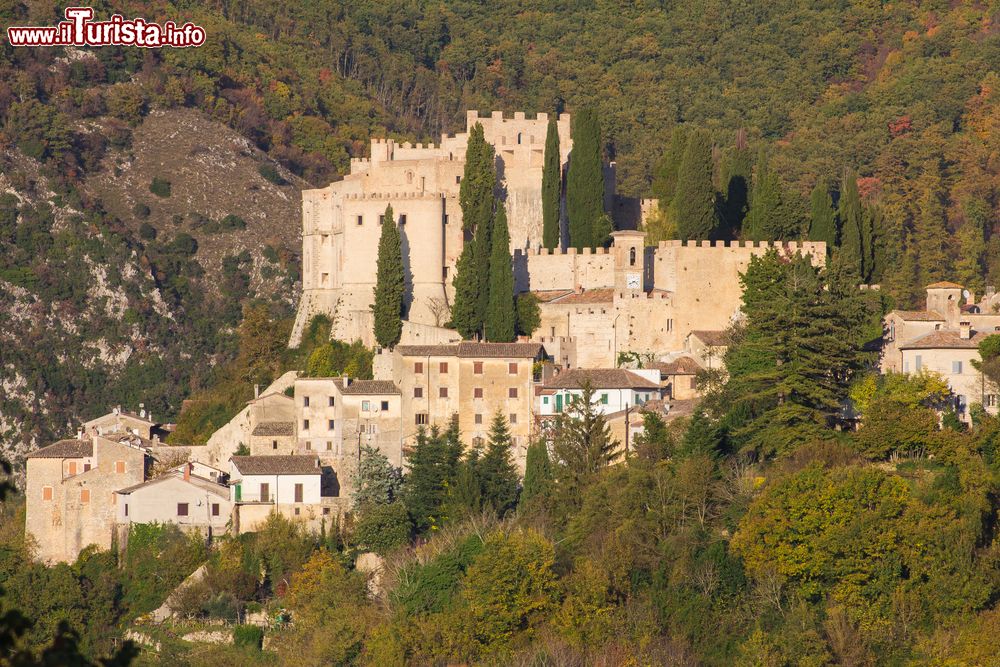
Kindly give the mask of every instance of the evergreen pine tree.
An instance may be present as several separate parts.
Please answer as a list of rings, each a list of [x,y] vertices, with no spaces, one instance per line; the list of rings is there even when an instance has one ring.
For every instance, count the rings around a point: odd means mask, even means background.
[[[743,228],[744,239],[759,241],[788,240],[800,234],[800,224],[796,213],[781,185],[778,174],[771,169],[765,154],[762,150],[758,157],[748,213]]]
[[[438,527],[447,517],[448,491],[455,483],[461,446],[457,438],[457,419],[453,421],[447,432],[442,434],[436,425],[429,430],[422,428],[418,431],[414,448],[408,457],[409,470],[404,480],[403,491],[403,500],[418,531],[422,532],[432,527]]]
[[[724,163],[724,167],[722,171],[722,184],[726,188],[723,227],[720,235],[729,238],[734,238],[739,234],[749,209],[750,186],[752,175],[753,159],[750,149],[746,144],[745,131],[741,129],[737,136],[737,144]]]
[[[395,222],[391,206],[387,206],[382,222],[377,262],[377,274],[374,295],[375,299],[372,309],[374,317],[374,333],[376,341],[383,347],[391,349],[399,342],[402,330],[402,317],[405,283],[400,232]]]
[[[545,499],[551,490],[552,472],[548,451],[548,446],[544,440],[536,440],[529,445],[526,456],[526,465],[521,498],[523,506],[534,503],[536,498]]]
[[[562,183],[560,148],[557,120],[557,114],[552,114],[549,118],[544,153],[542,186],[543,246],[548,249],[558,248],[560,244],[560,210]]]
[[[451,327],[459,332],[464,339],[470,339],[477,335],[480,329],[480,325],[477,319],[479,278],[476,268],[476,245],[473,241],[465,242],[461,255],[456,263],[456,273],[453,283],[455,290],[454,303],[451,310]]]
[[[473,251],[476,283],[475,329],[481,336],[484,331],[484,327],[489,306],[489,300],[492,287],[490,280],[491,274],[490,265],[493,249],[492,239],[494,226],[492,218],[489,222],[478,225],[473,243],[474,247]],[[498,202],[498,208],[503,208],[503,202]]]
[[[688,133],[686,127],[682,125],[675,125],[667,148],[654,168],[652,187],[652,195],[658,199],[658,205],[661,211],[669,209],[673,204],[677,181],[678,171],[688,139]]]
[[[828,254],[832,252],[837,242],[837,224],[836,213],[829,188],[825,180],[819,179],[813,189],[810,197],[811,209],[811,214],[809,230],[809,240],[814,241],[822,241],[826,243]]]
[[[840,233],[841,261],[854,266],[859,277],[863,277],[865,273],[864,259],[866,252],[864,245],[863,222],[863,212],[857,185],[857,174],[851,170],[845,170],[841,186],[838,215],[840,222]]]
[[[593,386],[587,381],[583,386],[581,394],[570,401],[568,409],[557,418],[553,440],[553,455],[559,465],[558,469],[562,488],[571,493],[594,474],[614,461],[618,455],[619,442],[612,437],[609,426],[604,416],[595,406]]]
[[[518,474],[512,460],[511,451],[513,445],[506,419],[499,409],[492,422],[486,451],[479,463],[478,468],[482,491],[481,495],[483,506],[493,509],[500,516],[513,509],[517,503],[519,489]]]
[[[704,240],[712,238],[718,226],[715,201],[716,197],[712,179],[713,175],[712,148],[708,133],[703,130],[697,130],[691,133],[679,168],[674,205],[676,211],[678,236],[683,240]]]
[[[515,306],[513,264],[509,248],[509,234],[505,208],[501,205],[497,207],[492,238],[492,250],[489,263],[489,301],[484,324],[485,339],[494,342],[511,342],[515,340],[517,315]]]
[[[983,279],[986,250],[986,240],[984,232],[985,225],[989,218],[989,205],[980,198],[963,202],[963,210],[965,221],[962,227],[957,234],[957,240],[960,251],[955,263],[956,276],[959,282],[980,295],[985,285]]]
[[[573,144],[567,181],[567,211],[569,222],[569,245],[579,250],[595,247],[594,228],[598,220],[604,213],[604,182],[600,125],[596,114],[592,109],[585,107],[572,116],[572,134]]]
[[[921,288],[927,285],[945,279],[948,269],[949,239],[946,223],[942,181],[939,164],[935,159],[927,163],[919,180],[920,195],[917,203],[918,211],[914,232],[914,241],[916,245],[918,270]]]
[[[887,260],[886,255],[887,232],[883,213],[880,207],[872,205],[865,207],[863,212],[865,233],[863,239],[866,244],[865,263],[866,274],[863,279],[869,284],[875,284],[880,282],[884,274]]]

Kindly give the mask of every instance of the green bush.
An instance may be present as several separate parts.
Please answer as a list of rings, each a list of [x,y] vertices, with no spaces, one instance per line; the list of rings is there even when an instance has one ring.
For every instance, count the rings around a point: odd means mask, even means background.
[[[406,508],[399,502],[386,505],[375,504],[367,505],[361,509],[359,520],[355,528],[354,535],[355,542],[361,547],[375,552],[383,556],[393,549],[408,542],[413,528]]]
[[[139,232],[140,237],[145,240],[155,240],[157,235],[157,231],[155,227],[148,223],[145,222],[140,225]]]
[[[150,208],[145,204],[139,201],[133,208],[133,214],[137,217],[141,219],[148,218],[151,213]]]
[[[238,625],[233,627],[233,637],[235,646],[253,648],[259,650],[262,646],[264,632],[262,628],[254,625]]]
[[[162,198],[166,198],[171,196],[171,185],[170,181],[158,177],[154,177],[149,187],[150,192]]]
[[[258,173],[266,180],[276,185],[282,186],[288,183],[280,174],[277,169],[276,166],[270,163],[261,163],[258,168]]]

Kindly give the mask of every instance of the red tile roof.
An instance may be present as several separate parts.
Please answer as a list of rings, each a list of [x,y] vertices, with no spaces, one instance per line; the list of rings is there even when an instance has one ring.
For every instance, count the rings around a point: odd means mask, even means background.
[[[890,315],[896,314],[901,319],[905,321],[943,321],[946,319],[937,313],[938,312],[925,310],[919,311],[893,310]]]
[[[649,368],[657,369],[661,371],[661,376],[670,375],[694,375],[703,369],[693,358],[687,356],[683,356],[669,362],[655,362],[649,365]]]
[[[594,389],[627,389],[631,388],[650,389],[659,389],[659,384],[626,369],[574,369],[563,372],[551,378],[543,384],[547,388],[580,389],[587,380]]]
[[[504,358],[533,359],[540,356],[544,351],[543,346],[539,343],[501,343],[465,341],[455,344],[431,345],[400,345],[395,348],[402,356],[439,356],[469,358]]]
[[[969,338],[965,339],[961,338],[958,330],[937,330],[909,341],[899,346],[900,350],[909,349],[975,349],[982,340],[994,333],[992,332],[973,332]]]
[[[84,458],[93,456],[93,445],[91,439],[64,439],[54,443],[28,454],[26,458]]]
[[[322,474],[318,466],[316,457],[305,455],[280,455],[278,456],[233,456],[231,460],[239,472],[244,475],[279,474]]]

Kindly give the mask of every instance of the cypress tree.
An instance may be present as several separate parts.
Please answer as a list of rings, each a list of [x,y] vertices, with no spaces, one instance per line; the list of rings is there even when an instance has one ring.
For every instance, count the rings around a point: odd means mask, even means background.
[[[544,152],[544,161],[542,182],[543,246],[548,249],[554,249],[559,247],[560,237],[560,206],[562,183],[560,148],[557,120],[557,114],[552,114],[549,119]]]
[[[654,168],[652,187],[652,195],[658,199],[658,205],[661,211],[665,211],[670,208],[673,202],[676,189],[678,171],[688,139],[687,129],[682,125],[676,125],[673,129],[669,143],[666,150]]]
[[[845,170],[841,186],[839,206],[841,258],[842,262],[853,266],[859,276],[864,276],[865,272],[864,260],[865,252],[863,241],[863,213],[858,190],[856,173],[851,170]]]
[[[918,212],[914,232],[917,255],[918,273],[922,287],[945,278],[948,265],[949,236],[945,223],[945,211],[940,167],[936,160],[928,162],[920,179],[920,196],[918,200]]]
[[[459,199],[463,214],[463,230],[465,234],[465,242],[461,256],[456,265],[455,288],[455,302],[452,309],[452,327],[459,331],[464,338],[471,338],[482,331],[483,320],[488,301],[488,265],[491,248],[490,240],[495,197],[496,173],[494,148],[485,141],[482,125],[476,122],[471,131],[467,147],[464,175],[460,187]]]
[[[715,202],[715,191],[712,180],[713,173],[712,148],[708,133],[703,130],[697,130],[690,135],[678,172],[674,205],[676,210],[678,235],[683,240],[706,240],[712,237],[718,226]]]
[[[750,240],[761,241],[782,240],[796,237],[800,230],[797,216],[782,187],[777,173],[771,170],[765,153],[762,150],[758,158],[749,209],[744,227],[744,237]]]
[[[387,206],[383,217],[377,262],[377,273],[375,291],[375,300],[372,309],[374,317],[374,335],[379,345],[390,349],[398,343],[401,337],[403,300],[405,284],[400,232],[395,222],[391,206]]]
[[[479,461],[478,472],[481,484],[481,498],[484,506],[492,508],[501,516],[514,508],[517,502],[519,490],[518,475],[511,456],[512,442],[506,419],[499,409],[493,419],[485,453]]]
[[[816,184],[811,194],[811,215],[809,231],[809,239],[813,241],[824,241],[827,245],[827,252],[831,253],[836,244],[837,238],[837,222],[831,194],[826,182],[821,179]]]
[[[569,245],[580,250],[586,247],[593,248],[595,244],[594,228],[603,213],[604,187],[600,127],[596,114],[592,109],[584,107],[572,117],[572,130],[573,146],[567,182],[567,210],[569,221]]]
[[[505,208],[501,205],[497,207],[492,238],[492,250],[489,263],[489,299],[484,326],[485,337],[488,341],[499,342],[511,342],[515,340],[516,311],[514,297],[514,281],[512,260],[509,248],[509,234]]]
[[[550,491],[553,476],[547,446],[544,440],[537,440],[529,445],[527,452],[525,473],[521,498],[523,505],[531,503],[537,498],[542,499],[546,498]]]

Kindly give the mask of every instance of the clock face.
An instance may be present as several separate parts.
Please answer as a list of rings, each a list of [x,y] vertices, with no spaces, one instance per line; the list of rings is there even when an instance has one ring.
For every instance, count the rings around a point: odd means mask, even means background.
[[[637,273],[628,273],[626,276],[626,281],[628,289],[639,289],[641,286],[641,275]]]

